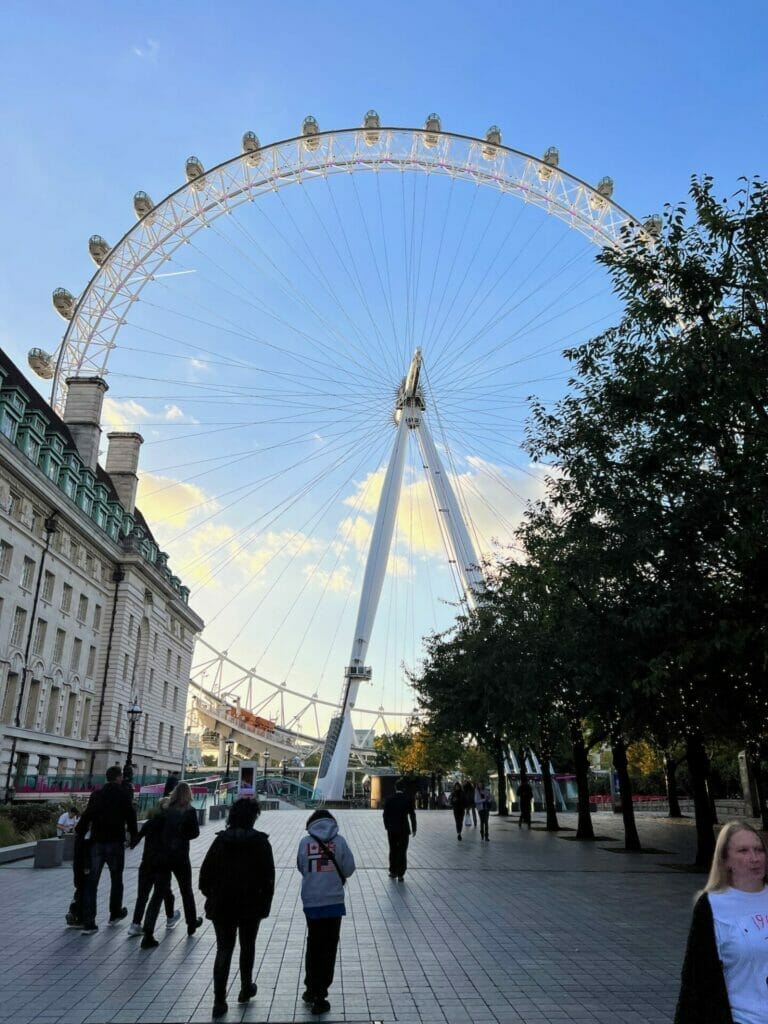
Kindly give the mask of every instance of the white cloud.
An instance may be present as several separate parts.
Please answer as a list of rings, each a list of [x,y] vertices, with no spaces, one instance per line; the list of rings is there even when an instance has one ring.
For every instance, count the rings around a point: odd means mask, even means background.
[[[196,370],[207,371],[209,368],[208,363],[203,360],[199,359],[195,357],[191,357],[189,361],[191,367]]]
[[[152,63],[157,63],[160,46],[159,41],[149,38],[140,46],[134,45],[131,49],[132,54],[139,59],[146,60]]]

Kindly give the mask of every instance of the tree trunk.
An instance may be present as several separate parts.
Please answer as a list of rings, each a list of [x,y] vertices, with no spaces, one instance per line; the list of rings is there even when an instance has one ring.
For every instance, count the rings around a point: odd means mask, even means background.
[[[668,817],[673,818],[682,818],[682,814],[677,793],[677,780],[676,771],[679,762],[673,758],[665,751],[663,755],[663,759],[665,776],[665,783],[669,809]]]
[[[503,817],[508,817],[507,792],[507,783],[504,760],[504,750],[500,740],[495,745],[495,755],[498,783],[498,816]]]
[[[619,784],[624,830],[625,850],[638,851],[642,849],[636,826],[632,796],[632,787],[627,765],[626,750],[623,738],[613,735],[612,740],[613,763],[619,778]]]
[[[700,736],[697,732],[688,737],[686,743],[687,757],[693,793],[694,808],[697,838],[696,866],[704,870],[708,869],[712,860],[715,844],[711,806],[707,785],[707,779],[709,771],[709,761]]]
[[[576,838],[580,840],[595,840],[590,808],[588,751],[585,744],[581,724],[576,718],[570,721],[570,731],[576,778],[578,798],[577,810],[578,816]]]
[[[559,826],[552,777],[550,767],[550,762],[551,758],[550,751],[548,746],[542,746],[539,752],[539,756],[541,767],[543,788],[545,796],[546,826],[547,831],[559,831]]]

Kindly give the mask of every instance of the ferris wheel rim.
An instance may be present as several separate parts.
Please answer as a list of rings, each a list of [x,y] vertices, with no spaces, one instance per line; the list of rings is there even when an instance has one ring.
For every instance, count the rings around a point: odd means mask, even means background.
[[[552,194],[554,185],[566,183],[582,193],[586,208],[594,202],[603,215],[588,220],[574,208],[569,209],[573,219],[572,226],[594,244],[617,244],[624,231],[641,229],[641,221],[581,178],[528,153],[494,142],[491,147],[504,157],[524,161],[534,173],[529,179],[534,186],[526,196],[517,198],[542,207],[547,215],[566,221],[565,210]],[[239,153],[211,167],[195,180],[186,182],[170,192],[125,232],[95,271],[77,299],[58,349],[51,386],[50,404],[61,413],[63,405],[63,384],[73,371],[81,370],[94,335],[87,337],[79,359],[67,361],[66,357],[73,333],[78,328],[85,305],[99,284],[116,267],[117,257],[179,197],[190,196],[210,186],[214,176],[236,165],[249,165],[253,153]],[[478,186],[492,187],[506,181],[513,196],[522,186],[522,179],[500,175],[472,175],[469,167],[429,160],[407,162],[380,157],[371,152],[368,159],[296,168],[291,176],[276,173],[261,180],[261,191],[276,190],[291,184],[342,172],[352,173],[379,169],[386,166],[403,171],[451,174],[471,180]],[[168,260],[172,253],[207,224],[251,198],[252,188],[240,187],[220,197],[220,209],[211,201],[166,235],[166,239],[178,239],[166,255],[160,254],[159,265]],[[269,154],[276,155],[285,147],[314,148],[340,137],[362,137],[365,147],[372,148],[365,140],[367,127],[352,127],[294,136],[258,147],[259,166]],[[380,126],[374,130],[378,136],[411,136],[425,140],[430,136],[429,150],[437,150],[441,142],[455,142],[482,148],[490,143],[475,136],[441,130],[436,132],[425,128]],[[104,355],[101,367],[93,367],[97,374],[105,373],[109,354],[117,345],[113,340],[99,342]],[[99,323],[122,292],[114,286],[109,301],[99,304]],[[155,276],[149,272],[131,294],[129,301],[133,302]],[[162,246],[160,241],[140,260],[134,262],[134,267],[141,267]],[[610,231],[600,226],[610,210],[618,219]],[[550,189],[535,187],[535,180],[543,168]],[[126,321],[119,315],[113,322],[112,340],[117,334]],[[179,239],[182,229],[188,225],[193,230]]]

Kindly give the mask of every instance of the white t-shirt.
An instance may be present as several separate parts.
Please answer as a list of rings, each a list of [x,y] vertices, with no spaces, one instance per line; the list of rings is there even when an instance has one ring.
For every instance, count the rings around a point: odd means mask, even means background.
[[[719,956],[723,964],[725,980],[733,1018],[739,1024],[768,1024],[768,887],[764,887],[759,893],[750,893],[732,888],[708,894],[714,920],[716,942]]]
[[[71,817],[69,812],[63,812],[58,821],[58,827],[65,829],[72,829],[77,824],[79,819],[77,816]]]

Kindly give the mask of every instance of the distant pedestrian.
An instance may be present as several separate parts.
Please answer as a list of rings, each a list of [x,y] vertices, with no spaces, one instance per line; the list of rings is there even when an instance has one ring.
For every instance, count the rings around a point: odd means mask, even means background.
[[[454,785],[450,795],[449,801],[455,821],[458,841],[462,841],[462,830],[465,807],[463,790],[461,785],[457,780]]]
[[[71,806],[60,815],[57,822],[57,836],[63,836],[73,833],[80,817],[78,810],[75,806]]]
[[[138,834],[135,810],[122,785],[122,772],[119,766],[112,766],[106,771],[106,785],[92,793],[87,806],[76,827],[76,834],[84,837],[90,833],[90,849],[82,903],[83,925],[82,934],[89,935],[96,933],[97,890],[103,868],[107,864],[110,874],[109,924],[115,924],[127,916],[127,908],[122,906],[123,894],[123,875],[126,828],[132,841],[137,841]]]
[[[192,888],[189,843],[200,835],[197,812],[192,805],[192,792],[187,782],[179,782],[167,800],[163,801],[163,808],[159,817],[162,821],[159,858],[153,869],[153,890],[144,920],[144,935],[141,945],[143,949],[155,948],[159,943],[153,936],[160,905],[170,884],[171,874],[176,878],[181,896],[188,935],[192,936],[203,923],[203,919],[198,917]]]
[[[139,832],[137,842],[144,840],[143,853],[138,872],[137,896],[132,921],[128,929],[128,935],[132,937],[143,934],[142,920],[153,888],[156,871],[162,867],[163,857],[163,838],[164,820],[159,807],[145,822]],[[163,894],[163,900],[166,916],[166,929],[170,930],[176,926],[181,916],[181,912],[175,909],[175,900],[169,880],[168,885]]]
[[[475,808],[474,796],[475,786],[471,780],[466,780],[462,788],[464,796],[465,810],[465,819],[464,823],[465,827],[477,827],[477,816]],[[470,815],[472,820],[470,821]]]
[[[474,803],[480,822],[480,830],[481,838],[489,842],[489,819],[492,796],[486,782],[478,782],[475,788],[474,795]]]
[[[311,1012],[317,1015],[329,1012],[330,1006],[327,997],[333,978],[340,932],[341,918],[345,916],[344,885],[355,869],[354,857],[346,841],[339,832],[335,818],[327,810],[318,810],[311,815],[306,826],[308,834],[300,841],[297,856],[297,866],[302,876],[301,896],[307,924],[307,940],[305,962],[305,990],[302,996],[304,1002],[311,1004]]]
[[[533,790],[530,784],[524,776],[518,787],[517,794],[517,798],[519,806],[519,814],[518,827],[522,827],[525,823],[530,830],[531,826],[531,814],[533,795]]]
[[[205,908],[207,917],[213,921],[216,934],[217,948],[213,970],[214,986],[213,1018],[223,1016],[228,1010],[226,999],[228,978],[235,944],[238,937],[240,945],[240,991],[237,1002],[244,1003],[256,995],[257,986],[253,979],[256,939],[260,921],[269,915],[274,891],[275,873],[272,849],[267,834],[253,829],[261,807],[255,799],[238,799],[229,811],[226,829],[218,833],[206,855],[200,870],[199,887],[206,897]]]
[[[416,818],[413,801],[404,791],[402,780],[397,780],[395,793],[385,800],[383,811],[384,826],[387,832],[389,848],[389,878],[396,878],[402,883],[407,869],[407,852],[410,834],[415,836],[417,831]]]

